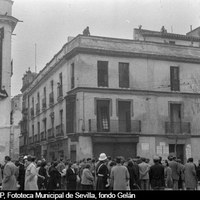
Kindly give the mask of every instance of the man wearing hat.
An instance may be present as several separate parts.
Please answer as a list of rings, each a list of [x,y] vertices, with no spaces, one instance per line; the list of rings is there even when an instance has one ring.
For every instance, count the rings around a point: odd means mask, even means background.
[[[101,153],[99,157],[99,162],[96,168],[97,181],[96,190],[105,190],[107,189],[108,181],[107,181],[109,177],[109,171],[106,165],[107,159],[107,157],[105,153]]]
[[[151,187],[154,190],[159,190],[164,189],[165,182],[164,181],[164,166],[163,166],[159,163],[160,159],[159,156],[154,156],[153,161],[154,161],[154,165],[151,166],[149,172],[149,176]]]

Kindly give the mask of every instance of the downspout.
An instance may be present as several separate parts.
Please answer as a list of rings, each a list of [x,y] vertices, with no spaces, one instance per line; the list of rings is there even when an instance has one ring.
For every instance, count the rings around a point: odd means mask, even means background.
[[[82,130],[83,134],[85,131],[85,96],[83,91],[83,117]]]

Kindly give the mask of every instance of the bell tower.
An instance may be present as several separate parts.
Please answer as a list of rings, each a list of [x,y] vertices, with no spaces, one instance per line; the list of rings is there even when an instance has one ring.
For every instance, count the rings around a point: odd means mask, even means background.
[[[11,77],[12,73],[11,44],[11,37],[18,20],[12,16],[12,9],[13,1],[9,0],[0,0],[0,161],[1,163],[4,159],[4,155],[9,155],[10,141],[10,124],[11,102]]]

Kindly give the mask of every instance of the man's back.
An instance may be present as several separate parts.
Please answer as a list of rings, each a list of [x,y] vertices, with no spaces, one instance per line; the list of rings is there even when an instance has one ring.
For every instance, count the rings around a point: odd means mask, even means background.
[[[179,164],[175,161],[174,160],[170,162],[169,161],[169,166],[172,170],[172,178],[175,180],[179,180],[180,168]]]
[[[113,167],[111,171],[111,180],[113,184],[113,190],[126,190],[128,179],[129,181],[129,174],[128,170],[125,166],[119,165],[117,165]]]

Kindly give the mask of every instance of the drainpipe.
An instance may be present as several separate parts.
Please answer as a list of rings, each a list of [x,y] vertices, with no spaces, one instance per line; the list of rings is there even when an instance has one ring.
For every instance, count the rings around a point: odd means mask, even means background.
[[[82,130],[83,134],[85,130],[85,100],[84,91],[83,94],[83,119]]]

